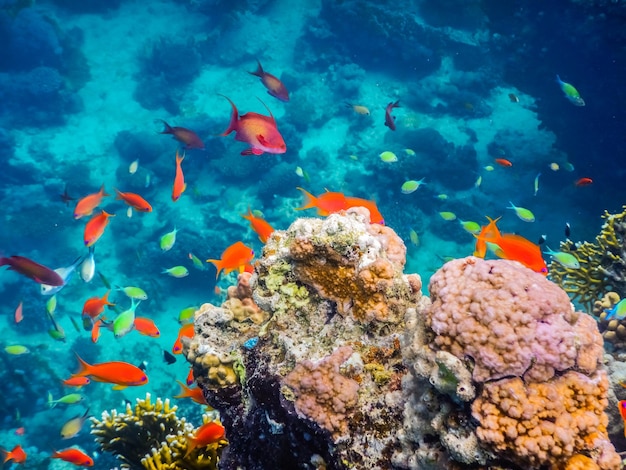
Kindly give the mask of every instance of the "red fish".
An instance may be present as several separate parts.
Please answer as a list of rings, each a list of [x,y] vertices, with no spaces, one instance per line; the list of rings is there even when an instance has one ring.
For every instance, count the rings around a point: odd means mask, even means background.
[[[177,150],[176,155],[176,166],[175,175],[172,192],[172,201],[176,202],[180,197],[186,188],[186,184],[184,180],[184,176],[181,164],[184,159],[185,155],[180,156]]]
[[[20,464],[26,461],[27,455],[26,453],[20,445],[16,445],[10,452],[4,449],[0,449],[4,455],[4,463],[8,462],[8,461],[12,460],[16,463]]]
[[[618,404],[618,408],[623,421],[625,425],[625,427],[624,434],[626,438],[626,400],[620,400]]]
[[[24,302],[20,301],[18,306],[15,311],[14,318],[15,323],[20,323],[23,319],[23,303]]]
[[[189,398],[196,403],[203,405],[208,405],[206,399],[203,394],[202,389],[198,387],[191,388],[179,381],[177,381],[181,388],[180,394],[174,396],[174,398]]]
[[[92,365],[84,361],[76,354],[79,364],[79,371],[73,374],[72,377],[80,377],[91,376],[92,379],[99,382],[105,382],[115,384],[120,388],[128,386],[140,386],[148,383],[148,378],[143,370],[129,363],[117,361],[106,362]]]
[[[269,94],[282,101],[287,102],[289,101],[289,96],[288,91],[283,83],[278,78],[271,74],[264,71],[259,60],[257,59],[258,66],[256,72],[247,72],[261,78],[261,81],[266,88]]]
[[[20,436],[24,435],[26,431],[25,432],[25,427],[21,426],[23,427],[18,427],[14,432],[14,434]]]
[[[88,317],[92,322],[97,318],[103,313],[105,306],[115,306],[115,304],[108,301],[109,290],[101,297],[94,296],[86,300],[83,307],[82,314],[83,318]]]
[[[104,186],[103,184],[99,192],[90,194],[79,200],[76,205],[74,211],[74,218],[78,219],[85,216],[91,215],[96,207],[99,206],[103,198],[109,196],[104,190]]]
[[[188,374],[186,378],[186,384],[190,386],[190,385],[194,383],[195,379],[194,376],[193,367],[190,367]]]
[[[44,284],[50,286],[60,286],[64,285],[64,281],[62,277],[53,270],[22,256],[12,256],[8,257],[0,257],[0,266],[9,266],[9,269],[17,272],[31,279],[40,284]]]
[[[78,466],[92,467],[94,463],[93,459],[89,456],[81,451],[77,449],[67,449],[60,451],[54,451],[50,458],[59,459],[71,463]]]
[[[195,449],[199,447],[204,447],[214,443],[216,443],[225,438],[225,428],[218,422],[213,421],[205,424],[198,428],[194,434],[194,436],[187,439],[187,446],[186,457]]]
[[[249,247],[238,241],[225,249],[221,256],[221,259],[209,259],[206,261],[214,264],[217,269],[216,280],[221,272],[223,269],[226,274],[238,269],[240,273],[244,271],[245,267],[251,262],[254,257],[254,251]]]
[[[186,337],[192,339],[195,333],[194,327],[194,323],[190,323],[182,326],[179,330],[177,338],[172,348],[172,354],[182,354],[182,338]]]
[[[91,382],[89,378],[87,377],[70,377],[72,378],[62,380],[63,385],[70,387],[75,387],[79,388],[89,384]]]
[[[295,210],[303,210],[316,207],[318,210],[318,215],[326,216],[333,213],[346,209],[346,198],[343,193],[335,192],[330,192],[328,191],[316,197],[302,188],[298,187],[297,189],[305,193],[306,201],[304,205]]]
[[[241,152],[241,155],[260,155],[266,152],[273,154],[281,154],[286,152],[286,145],[282,136],[278,131],[276,122],[271,112],[266,106],[271,116],[265,116],[253,112],[249,112],[239,117],[238,111],[234,103],[226,96],[220,95],[227,99],[232,107],[231,119],[228,128],[220,135],[225,136],[234,131],[236,140],[249,144],[251,147]]]
[[[248,207],[248,214],[242,214],[241,216],[245,219],[249,221],[252,229],[256,232],[259,238],[262,243],[266,243],[270,236],[274,231],[274,229],[268,222],[261,218],[255,216]]]
[[[512,162],[504,158],[497,158],[493,161],[499,165],[505,167],[510,167],[513,165]]]
[[[399,100],[394,101],[396,102],[391,102],[386,106],[385,111],[385,126],[389,127],[392,131],[396,131],[395,117],[391,114],[393,109],[395,108],[399,108],[400,107],[399,102]]]
[[[97,343],[98,340],[100,336],[100,328],[103,323],[103,319],[99,319],[93,323],[91,330],[91,339],[93,343]]]
[[[109,218],[114,216],[114,214],[110,214],[103,210],[100,214],[93,216],[87,223],[85,227],[84,234],[84,242],[85,246],[89,247],[96,243],[103,233],[105,229],[109,222]]]
[[[152,206],[141,196],[137,194],[129,192],[122,192],[116,189],[117,196],[116,200],[122,200],[129,206],[140,212],[152,212]]]
[[[184,144],[184,148],[189,149],[204,149],[204,144],[203,142],[196,133],[188,129],[181,127],[173,127],[163,120],[161,120],[165,127],[161,134],[169,134],[173,135],[174,139]]]
[[[498,246],[499,250],[496,252],[497,256],[505,259],[517,261],[536,272],[546,275],[548,274],[548,270],[539,246],[519,235],[506,233],[501,235],[498,231],[494,231],[490,234],[482,235],[475,235],[479,240],[483,240],[488,243],[492,243]]]
[[[361,206],[367,208],[370,213],[370,223],[385,225],[384,219],[377,206],[375,201],[354,197],[346,197],[346,208],[357,207]]]
[[[593,183],[593,180],[590,178],[586,177],[582,177],[575,181],[575,186],[580,187],[589,185]]]
[[[146,336],[153,337],[160,337],[160,332],[153,320],[143,317],[135,317],[134,324],[135,329],[141,334]]]

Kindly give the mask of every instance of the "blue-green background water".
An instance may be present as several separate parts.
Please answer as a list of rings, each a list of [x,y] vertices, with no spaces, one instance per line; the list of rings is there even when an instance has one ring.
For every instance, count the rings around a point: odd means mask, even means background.
[[[155,210],[127,218],[125,205],[109,196],[101,206],[116,215],[95,248],[96,270],[116,286],[138,285],[149,293],[136,314],[154,319],[162,333],[158,339],[132,333],[116,341],[107,330],[95,345],[87,332],[74,330],[70,318],[78,319],[85,299],[107,292],[98,274],[89,284],[76,275],[58,295],[57,319],[67,334],[66,342],[56,342],[48,336],[49,323],[39,285],[6,269],[0,270],[0,344],[25,344],[32,353],[15,357],[0,350],[4,378],[0,383],[0,444],[9,449],[20,442],[30,455],[26,465],[44,464],[50,449],[78,444],[92,454],[96,449],[86,427],[77,438],[62,442],[58,432],[65,421],[88,410],[94,415],[145,395],[172,397],[189,369],[181,355],[173,366],[163,362],[163,350],[171,350],[178,328],[177,313],[185,307],[219,301],[213,265],[197,271],[187,257],[191,251],[202,259],[217,258],[227,246],[240,239],[260,253],[262,244],[239,214],[258,209],[276,229],[286,228],[297,216],[303,198],[297,185],[317,194],[326,189],[375,200],[387,223],[408,242],[407,270],[427,279],[446,257],[463,257],[473,252],[474,238],[455,221],[443,221],[438,212],[453,211],[459,219],[485,222],[485,216],[502,216],[500,228],[536,240],[545,233],[548,245],[556,249],[569,222],[573,241],[592,240],[600,228],[602,211],[619,212],[626,199],[625,2],[442,1],[438,0],[381,2],[316,0],[294,1],[58,1],[36,2],[0,0],[0,138],[2,154],[0,255],[23,255],[57,269],[88,253],[83,242],[84,219],[73,220],[74,201],[65,206],[59,194],[80,198],[104,186],[110,195],[117,189],[142,194]],[[74,351],[90,362],[123,360],[136,364],[146,360],[149,385],[114,392],[108,384],[93,383],[81,391],[87,399],[78,406],[47,408],[46,397],[72,392],[59,383],[77,369]],[[270,107],[288,147],[283,155],[240,156],[247,145],[219,135],[228,125],[231,107],[219,94],[231,97],[241,112],[268,113],[257,97]],[[205,150],[188,150],[183,165],[188,188],[176,204],[170,198],[178,142],[163,134],[160,120],[195,130],[205,142]],[[254,72],[257,59],[289,88],[291,99],[286,104],[268,95]],[[554,79],[557,74],[577,88],[587,105],[578,108],[567,100]],[[507,208],[509,201],[534,211],[536,222],[522,222]],[[398,99],[395,132],[384,126],[385,105]],[[176,227],[179,231],[174,249],[163,253],[158,238]],[[190,268],[190,275],[179,280],[162,274],[163,268],[182,264]],[[399,190],[404,180],[424,178],[426,184],[408,196]],[[181,401],[181,414],[199,423],[200,407]],[[378,157],[382,151],[394,151],[399,161],[387,164]],[[117,290],[110,295],[124,310],[131,302]],[[357,115],[346,103],[368,106],[370,115]],[[16,325],[12,314],[23,301],[24,320]],[[578,188],[573,183],[580,177],[593,178],[593,185]],[[97,467],[114,466],[108,456],[97,456]],[[235,274],[219,278],[221,289],[234,282]],[[493,163],[496,157],[512,161],[510,169]],[[419,245],[409,242],[411,229],[419,235]],[[128,165],[139,159],[138,172],[130,174]],[[535,196],[534,181],[539,172],[539,188]],[[299,166],[308,178],[295,174]]]

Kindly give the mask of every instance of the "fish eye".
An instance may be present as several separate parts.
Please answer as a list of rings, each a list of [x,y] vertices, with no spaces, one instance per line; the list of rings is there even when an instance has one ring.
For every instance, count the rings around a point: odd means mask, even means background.
[[[543,273],[547,273],[548,271],[549,270],[545,267],[543,267],[542,269],[541,267],[541,272]]]

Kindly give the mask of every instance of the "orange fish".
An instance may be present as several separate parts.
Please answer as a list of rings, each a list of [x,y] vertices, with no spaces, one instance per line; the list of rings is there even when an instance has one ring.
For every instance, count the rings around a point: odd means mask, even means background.
[[[76,354],[79,364],[79,371],[73,374],[72,377],[81,377],[90,376],[94,381],[116,384],[118,389],[128,386],[140,386],[148,383],[148,378],[143,370],[131,364],[125,362],[117,361],[106,362],[92,365],[87,363]]]
[[[194,376],[193,367],[190,367],[190,369],[186,378],[186,384],[189,385],[193,384],[195,380]]]
[[[625,427],[624,434],[626,438],[626,400],[620,400],[618,404],[618,408],[623,421],[624,421]]]
[[[297,189],[303,192],[306,198],[304,205],[295,210],[303,210],[316,207],[318,215],[326,216],[332,213],[335,213],[346,208],[346,198],[343,193],[335,192],[330,192],[328,191],[316,197],[302,188],[297,186]]]
[[[26,461],[27,455],[21,446],[22,445],[17,445],[10,451],[0,448],[4,455],[4,463],[8,462],[8,461],[12,460],[16,463],[20,464]]]
[[[184,159],[185,155],[180,156],[177,149],[175,159],[176,157],[176,166],[175,175],[172,192],[172,201],[176,202],[180,197],[186,188],[186,184],[184,180],[184,176],[181,165]]]
[[[256,72],[247,72],[258,77],[262,79],[260,80],[267,89],[268,94],[282,101],[287,102],[289,101],[289,94],[287,89],[280,79],[271,74],[264,71],[259,60],[257,59],[258,66]]]
[[[160,337],[160,332],[153,320],[148,318],[142,317],[135,317],[134,324],[135,329],[141,334],[146,336],[153,337]]]
[[[386,106],[385,111],[385,126],[389,127],[392,131],[396,131],[395,117],[391,114],[393,109],[395,108],[399,108],[400,107],[399,102],[399,100],[398,100],[394,102],[391,102]]]
[[[500,236],[500,232],[496,225],[497,221],[502,217],[500,217],[493,219],[487,216],[488,221],[489,219],[489,224],[481,227],[481,230],[477,238],[474,254],[477,257],[484,258],[487,250],[487,246],[485,240],[487,238],[496,238]]]
[[[89,378],[87,377],[70,377],[72,378],[62,380],[63,385],[73,387],[81,387],[87,385],[91,382]]]
[[[111,290],[108,290],[101,298],[96,296],[90,298],[86,300],[83,307],[82,314],[83,318],[88,317],[92,321],[101,315],[104,311],[105,306],[115,306],[115,304],[108,301],[108,296]]]
[[[497,158],[493,161],[499,165],[503,166],[504,167],[510,167],[514,164],[508,160],[504,158]]]
[[[20,323],[23,319],[23,303],[21,300],[15,311],[14,317],[15,323]]]
[[[251,227],[257,234],[259,238],[262,243],[266,243],[270,236],[274,231],[274,229],[268,222],[261,218],[255,216],[252,212],[250,208],[248,208],[248,214],[241,214],[242,217],[250,222]]]
[[[216,280],[221,272],[223,269],[226,274],[238,269],[240,273],[244,272],[246,265],[250,264],[250,263],[254,257],[254,251],[249,247],[238,241],[225,249],[221,256],[221,259],[208,259],[207,262],[213,263],[217,269]]]
[[[191,388],[179,381],[177,381],[181,388],[180,393],[173,398],[189,398],[196,403],[203,405],[208,405],[202,391],[201,387],[195,387]]]
[[[103,184],[99,192],[90,194],[79,200],[76,205],[74,211],[74,218],[78,219],[85,216],[91,215],[96,207],[99,206],[103,198],[109,196],[109,195],[105,193],[104,186]]]
[[[192,339],[195,333],[194,327],[194,323],[189,323],[182,326],[179,330],[177,338],[172,348],[172,354],[182,354],[182,338],[186,337]]]
[[[575,186],[580,187],[589,185],[593,183],[593,180],[590,178],[586,177],[582,177],[575,181]]]
[[[241,155],[260,155],[266,152],[273,154],[281,154],[286,152],[286,145],[282,136],[278,131],[276,122],[271,112],[267,106],[266,107],[271,116],[266,116],[253,112],[249,112],[239,117],[238,111],[234,103],[226,96],[220,95],[227,99],[231,105],[232,109],[231,118],[228,128],[220,135],[225,136],[235,131],[235,140],[248,143],[251,147],[241,152]]]
[[[499,250],[496,252],[497,256],[505,259],[517,261],[536,272],[546,275],[548,274],[548,269],[542,255],[540,247],[534,243],[519,235],[506,233],[502,234],[495,232],[481,236],[480,234],[475,235],[479,240],[481,239],[488,243],[492,243],[498,246]]]
[[[137,194],[129,192],[122,192],[116,189],[117,196],[116,200],[122,200],[129,206],[140,212],[152,212],[152,207],[144,198]]]
[[[50,458],[59,459],[71,463],[78,466],[92,467],[94,463],[93,459],[89,456],[81,451],[77,449],[67,449],[60,451],[54,451]]]
[[[114,214],[110,214],[103,210],[100,214],[93,216],[87,223],[85,227],[84,234],[84,244],[88,247],[94,245],[102,235],[105,229],[109,222],[108,219],[114,216]]]
[[[346,203],[346,208],[357,207],[361,206],[367,208],[370,213],[370,223],[379,224],[384,225],[384,219],[382,215],[376,205],[375,201],[354,197],[345,197]]]
[[[204,144],[196,133],[188,129],[181,127],[171,126],[163,120],[161,120],[165,127],[161,134],[169,134],[173,135],[174,139],[184,144],[184,148],[189,149],[204,149]]]
[[[187,448],[186,457],[195,449],[199,447],[204,447],[214,443],[216,443],[225,438],[225,428],[218,422],[213,421],[205,424],[198,428],[194,434],[194,436],[187,439]]]
[[[22,427],[17,428],[14,432],[15,435],[21,436],[25,434],[25,427],[22,426]]]
[[[103,320],[99,319],[93,323],[91,330],[91,339],[93,343],[97,343],[98,340],[100,336],[100,328],[103,323]]]

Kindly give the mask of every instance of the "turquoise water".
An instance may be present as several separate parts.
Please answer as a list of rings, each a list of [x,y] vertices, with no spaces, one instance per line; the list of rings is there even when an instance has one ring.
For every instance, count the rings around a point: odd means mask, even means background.
[[[6,375],[0,386],[0,443],[8,450],[21,443],[30,456],[27,465],[44,462],[51,449],[79,445],[91,454],[97,449],[86,427],[71,441],[59,438],[62,424],[88,409],[93,416],[149,393],[168,398],[179,392],[176,380],[184,381],[189,367],[180,355],[172,366],[162,359],[177,338],[179,310],[206,302],[219,303],[226,287],[235,282],[235,273],[215,279],[215,268],[195,269],[187,254],[216,259],[228,245],[241,240],[260,254],[263,246],[241,215],[255,209],[276,229],[286,228],[296,217],[316,213],[294,211],[304,203],[298,185],[317,195],[326,189],[376,201],[385,221],[408,242],[407,272],[418,272],[425,280],[448,258],[472,254],[475,238],[461,227],[459,220],[485,223],[485,216],[504,216],[498,226],[534,241],[545,235],[550,248],[557,249],[569,222],[573,241],[592,240],[600,228],[602,211],[619,212],[624,201],[624,33],[617,20],[621,5],[601,8],[570,3],[540,11],[530,2],[382,2],[285,1],[229,2],[91,1],[24,2],[0,1],[0,33],[7,47],[0,56],[0,138],[3,144],[1,256],[23,255],[56,270],[87,254],[82,235],[88,218],[73,219],[76,201],[104,186],[109,195],[99,206],[115,216],[95,246],[96,277],[87,283],[76,273],[57,295],[56,319],[66,334],[65,342],[50,338],[46,302],[38,283],[5,269],[0,270],[0,344],[26,346],[31,353],[17,356],[0,351]],[[102,276],[114,286],[139,286],[149,294],[136,313],[154,319],[162,334],[155,339],[134,332],[116,340],[106,328],[97,343],[80,327],[83,302],[108,291]],[[137,365],[145,361],[150,383],[114,392],[109,384],[93,383],[79,392],[86,396],[81,404],[50,409],[46,402],[49,391],[56,398],[73,391],[59,382],[77,370],[76,352],[88,362],[123,360]],[[272,114],[288,148],[284,154],[240,155],[249,145],[221,134],[229,125],[231,107],[222,95],[227,96],[244,113]],[[187,149],[183,167],[187,189],[176,203],[171,199],[176,153],[184,145],[163,133],[163,121],[195,131],[204,143],[204,149]],[[269,95],[255,72],[257,59],[289,89],[291,99],[287,103]],[[127,205],[113,197],[116,189],[140,194],[153,206],[152,212],[127,214]],[[587,105],[575,106],[556,84],[556,74],[577,89]],[[524,222],[508,209],[509,201],[533,211],[535,222]],[[163,253],[159,245],[161,235],[178,228],[175,247]],[[199,423],[199,408],[180,399],[181,414]],[[183,278],[169,277],[162,270],[177,265],[187,266],[190,274]],[[393,109],[395,131],[385,125],[385,107],[396,100],[401,107]],[[125,311],[131,301],[114,287],[109,298]],[[423,179],[424,184],[408,195],[400,191],[404,181]],[[13,313],[22,301],[24,319],[16,324]],[[99,469],[116,465],[106,456],[99,456]],[[394,152],[396,162],[382,162],[381,152]],[[443,220],[439,212],[454,212],[457,220]],[[582,177],[593,179],[591,186],[574,185]],[[494,159],[507,159],[513,166],[500,166]],[[410,241],[411,229],[419,236],[418,244]],[[65,193],[74,199],[65,204],[60,195]],[[368,107],[358,113],[348,104]]]

